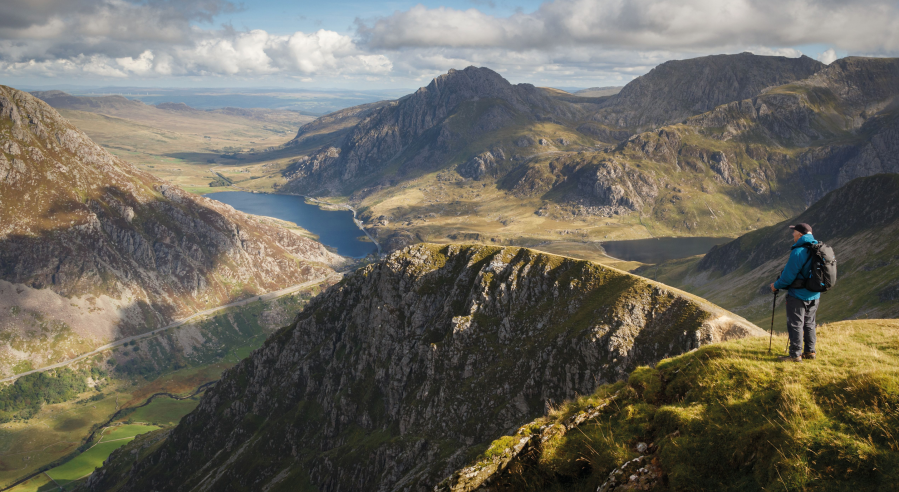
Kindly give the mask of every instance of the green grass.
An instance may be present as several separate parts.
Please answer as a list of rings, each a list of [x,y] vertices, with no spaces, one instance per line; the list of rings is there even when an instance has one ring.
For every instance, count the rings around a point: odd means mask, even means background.
[[[100,443],[66,463],[58,467],[51,469],[46,473],[54,480],[61,485],[65,485],[88,475],[93,472],[95,468],[99,467],[108,456],[116,449],[127,443],[128,439],[114,442]]]
[[[58,489],[44,473],[10,489],[9,492],[37,492],[54,491]]]
[[[177,424],[183,416],[188,414],[198,405],[199,401],[194,399],[184,400],[176,400],[169,398],[156,398],[149,404],[136,410],[132,413],[128,415],[128,419],[137,422],[142,422],[158,424]]]
[[[666,474],[669,490],[888,490],[899,481],[899,346],[899,321],[893,320],[845,321],[819,327],[819,359],[798,364],[777,362],[767,353],[768,339],[756,338],[706,346],[692,353],[662,361],[654,368],[640,367],[631,374],[628,381],[601,386],[594,395],[566,403],[537,423],[558,424],[575,415],[614,400],[597,415],[561,436],[557,435],[543,442],[535,461],[518,462],[500,483],[512,490],[596,490],[616,467],[638,455],[635,449],[637,442],[653,443],[657,450],[652,458]],[[487,461],[515,440],[499,439],[481,459]],[[531,423],[519,432],[526,435],[540,430]],[[782,349],[786,340],[780,337],[774,344]]]
[[[67,462],[48,471],[47,474],[60,485],[64,486],[88,475],[96,468],[102,465],[103,461],[115,450],[131,441],[135,435],[158,429],[160,427],[143,425],[127,425],[114,428],[112,432],[105,435],[99,443]]]
[[[137,424],[127,424],[118,426],[112,427],[105,432],[102,437],[100,442],[107,442],[127,438],[132,438],[137,435],[154,430],[160,427]]]

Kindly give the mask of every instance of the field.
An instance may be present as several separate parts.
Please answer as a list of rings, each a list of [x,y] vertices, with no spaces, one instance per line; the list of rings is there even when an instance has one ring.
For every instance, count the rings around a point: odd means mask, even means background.
[[[74,452],[88,433],[93,425],[102,423],[115,411],[117,397],[120,404],[125,399],[119,394],[112,394],[99,401],[88,403],[69,402],[45,406],[36,417],[26,421],[10,422],[0,426],[0,484],[9,483],[20,477],[24,476],[44,465]]]
[[[50,478],[45,474],[42,474],[10,489],[10,492],[42,492],[55,491],[59,490],[58,486],[52,482]]]
[[[271,152],[263,153],[265,149],[277,147],[290,140],[302,124],[311,121],[313,117],[297,114],[293,120],[259,120],[197,111],[193,112],[165,111],[148,107],[135,110],[108,111],[104,114],[70,109],[59,109],[60,113],[99,144],[115,155],[160,178],[168,180],[191,192],[200,193],[248,188],[253,189],[266,188],[270,190],[279,170],[287,165],[290,156]],[[234,187],[209,187],[210,182],[216,179],[218,172],[235,183]]]
[[[182,417],[192,411],[199,404],[199,399],[195,398],[186,400],[177,400],[169,398],[155,398],[149,405],[140,408],[127,416],[130,421],[164,425],[174,425],[178,423]]]
[[[88,475],[96,468],[100,466],[113,451],[126,444],[137,435],[160,428],[156,426],[138,425],[117,426],[104,435],[100,442],[66,463],[50,470],[46,474],[57,483],[64,487],[68,484]]]

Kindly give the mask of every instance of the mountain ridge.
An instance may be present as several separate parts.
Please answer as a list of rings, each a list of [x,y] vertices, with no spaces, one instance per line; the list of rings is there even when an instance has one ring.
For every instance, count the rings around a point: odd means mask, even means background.
[[[720,105],[753,97],[760,93],[763,89],[807,78],[822,69],[825,65],[804,55],[798,58],[791,58],[779,56],[759,56],[748,52],[736,55],[715,55],[683,60],[672,60],[659,65],[646,74],[625,85],[618,94],[610,98],[602,105],[602,109],[593,116],[595,120],[618,127],[646,129],[679,122],[688,117],[707,112]]]
[[[202,490],[265,487],[278,491],[305,482],[321,490],[429,490],[480,444],[557,401],[591,391],[599,382],[617,380],[631,367],[715,341],[765,333],[761,329],[704,301],[620,271],[587,262],[516,248],[422,244],[397,252],[350,275],[310,303],[292,325],[281,330],[210,390],[195,412],[136,464],[126,456],[113,455],[108,466],[93,475],[88,486],[93,490],[140,490],[177,487]]]

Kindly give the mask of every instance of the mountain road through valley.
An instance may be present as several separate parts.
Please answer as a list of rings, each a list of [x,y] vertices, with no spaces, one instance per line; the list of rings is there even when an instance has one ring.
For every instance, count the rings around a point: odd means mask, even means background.
[[[188,317],[177,320],[165,326],[149,332],[121,339],[101,346],[91,351],[70,359],[54,364],[17,374],[6,378],[0,379],[0,383],[13,381],[23,376],[52,369],[63,367],[105,351],[125,344],[135,340],[148,337],[171,328],[179,327],[196,318],[212,314],[228,308],[245,305],[251,302],[271,300],[324,282],[330,279],[339,279],[348,272],[344,272],[337,272],[331,275],[315,279],[261,295],[248,298],[198,312]]]

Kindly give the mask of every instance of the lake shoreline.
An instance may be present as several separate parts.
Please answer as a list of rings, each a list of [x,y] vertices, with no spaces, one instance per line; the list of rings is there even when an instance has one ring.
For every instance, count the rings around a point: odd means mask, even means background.
[[[300,196],[304,198],[304,200],[311,202],[323,210],[328,210],[321,205],[325,205],[330,207],[343,208],[352,212],[353,216],[353,220],[356,225],[377,248],[379,259],[382,255],[382,250],[380,244],[375,239],[363,226],[363,222],[357,218],[357,210],[348,204],[334,204],[323,201],[317,198],[301,195],[296,195],[288,194],[294,196]]]
[[[361,231],[368,240],[364,242],[374,245],[374,251],[366,253],[358,250],[358,245],[349,247],[349,249],[356,248],[356,253],[341,254],[353,258],[363,258],[375,252],[379,258],[382,254],[382,247],[364,227],[364,223],[357,218],[357,211],[351,205],[329,203],[314,197],[290,193],[276,193],[260,191],[238,190],[223,190],[204,194],[203,196],[225,203],[242,212],[261,217],[278,220],[293,224],[302,229],[318,236],[319,242],[326,246],[339,250],[348,244],[340,245],[334,242],[337,238],[332,235],[329,241],[326,224],[324,230],[320,229],[323,224],[333,222],[331,218],[324,222],[315,212],[310,215],[312,209],[321,212],[349,212],[353,225],[345,224],[339,235],[345,236],[349,228]],[[300,203],[290,205],[290,212],[284,216],[276,216],[274,203],[261,203],[266,199],[261,198],[253,200],[249,195],[258,195],[276,197],[293,197],[301,199]],[[224,199],[217,199],[214,195],[237,196],[244,193],[242,201],[251,200],[242,207],[235,201]],[[305,212],[301,212],[305,206],[311,207]],[[289,216],[297,212],[299,216]],[[304,219],[312,220],[311,223]],[[332,227],[331,232],[336,232]],[[344,236],[343,241],[348,240]],[[282,206],[286,206],[282,201]]]

